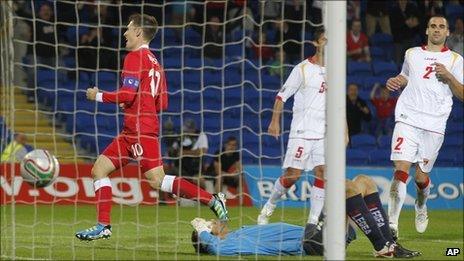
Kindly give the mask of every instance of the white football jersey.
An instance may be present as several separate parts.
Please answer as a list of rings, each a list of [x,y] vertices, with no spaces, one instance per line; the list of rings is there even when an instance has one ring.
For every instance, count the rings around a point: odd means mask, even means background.
[[[402,92],[398,100],[395,111],[395,121],[402,122],[411,125],[415,127],[443,134],[445,133],[446,123],[452,108],[453,100],[452,101],[453,93],[448,85],[438,81],[435,74],[435,68],[432,64],[436,62],[444,65],[462,85],[463,81],[463,57],[445,47],[441,52],[435,52],[427,51],[425,47],[415,47],[407,50],[406,52],[401,74],[408,79],[408,83]]]
[[[318,139],[324,138],[326,125],[325,114],[326,87],[325,84],[325,68],[313,63],[310,59],[306,59],[294,67],[291,73],[282,88],[277,95],[277,99],[280,99],[284,102],[294,94],[293,115],[289,138]]]

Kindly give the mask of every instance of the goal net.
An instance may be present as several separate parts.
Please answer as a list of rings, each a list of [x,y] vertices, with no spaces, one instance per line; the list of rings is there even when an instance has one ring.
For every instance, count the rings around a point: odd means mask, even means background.
[[[157,17],[159,28],[150,48],[164,68],[169,92],[169,108],[160,113],[160,143],[166,172],[190,177],[211,192],[226,192],[231,220],[230,230],[255,223],[260,209],[269,196],[274,182],[280,175],[290,127],[292,102],[286,102],[281,122],[282,135],[278,140],[267,134],[275,97],[294,65],[315,52],[311,42],[313,29],[321,23],[321,8],[316,4],[310,6],[308,1],[247,1],[194,1],[153,1],[149,0],[123,1],[68,0],[1,1],[1,65],[0,146],[2,154],[19,133],[27,138],[25,149],[45,149],[57,157],[60,164],[60,175],[52,186],[36,189],[23,181],[20,174],[18,162],[1,162],[1,259],[199,259],[191,244],[191,220],[196,217],[210,219],[214,216],[206,207],[152,190],[134,162],[110,176],[113,185],[112,240],[88,244],[80,242],[73,236],[76,231],[95,224],[95,214],[93,182],[90,172],[96,158],[122,129],[123,110],[117,106],[87,101],[85,95],[86,89],[95,86],[104,91],[113,91],[119,88],[122,62],[126,54],[124,33],[131,13],[143,13]],[[312,181],[311,173],[306,173],[283,198],[271,221],[305,225],[308,215],[309,193]],[[186,139],[193,132],[207,134],[207,150],[199,160],[197,170],[182,168],[182,148],[195,142],[197,136]],[[214,161],[220,162],[222,155],[229,154],[227,145],[234,137],[237,144],[229,150],[237,152],[243,171],[231,170],[219,181],[215,177]]]

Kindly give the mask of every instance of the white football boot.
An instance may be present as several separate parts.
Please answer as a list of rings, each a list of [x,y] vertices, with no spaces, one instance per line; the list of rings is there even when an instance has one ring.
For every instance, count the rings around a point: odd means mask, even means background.
[[[427,206],[425,204],[421,207],[418,206],[417,202],[416,200],[415,207],[415,227],[417,232],[419,233],[423,233],[426,231],[428,224]]]
[[[257,224],[260,225],[264,225],[269,223],[269,219],[272,215],[276,207],[276,205],[269,202],[267,202],[262,209],[257,219]]]

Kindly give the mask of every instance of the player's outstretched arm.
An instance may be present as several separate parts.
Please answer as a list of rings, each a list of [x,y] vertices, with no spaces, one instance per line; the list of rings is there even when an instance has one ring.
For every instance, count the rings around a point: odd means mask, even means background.
[[[400,89],[406,86],[408,82],[408,81],[404,76],[400,74],[400,75],[388,79],[386,84],[386,88],[391,91],[395,91]]]
[[[435,69],[436,76],[438,80],[448,85],[452,92],[456,97],[462,101],[464,100],[464,85],[458,81],[454,75],[450,72],[447,69],[443,64],[439,63],[434,63]],[[462,69],[461,71],[461,78],[462,76]]]
[[[132,102],[136,95],[136,91],[131,88],[124,87],[120,88],[117,92],[104,92],[104,93],[99,91],[98,87],[94,87],[92,88],[88,88],[86,92],[86,96],[88,100],[100,102],[111,103],[118,103],[120,106],[125,103]]]
[[[271,122],[268,128],[268,132],[269,134],[277,139],[280,135],[280,118],[283,108],[284,103],[281,99],[277,98],[275,101],[273,109],[273,112]]]

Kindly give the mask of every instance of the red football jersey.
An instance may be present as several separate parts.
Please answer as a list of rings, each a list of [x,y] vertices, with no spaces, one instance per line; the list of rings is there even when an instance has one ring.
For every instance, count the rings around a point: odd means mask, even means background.
[[[159,130],[159,122],[157,112],[166,109],[168,105],[167,86],[164,71],[162,67],[158,62],[154,54],[148,48],[145,44],[137,50],[129,52],[124,60],[123,72],[121,74],[121,84],[120,89],[116,92],[104,92],[102,97],[104,102],[118,103],[116,104],[124,103],[125,107],[124,112],[124,122],[123,133],[130,134],[158,134]]]

